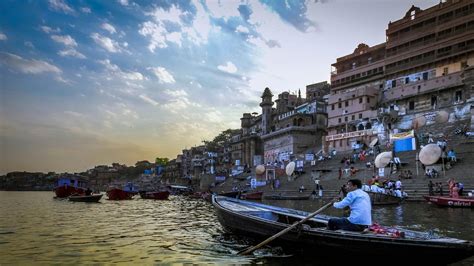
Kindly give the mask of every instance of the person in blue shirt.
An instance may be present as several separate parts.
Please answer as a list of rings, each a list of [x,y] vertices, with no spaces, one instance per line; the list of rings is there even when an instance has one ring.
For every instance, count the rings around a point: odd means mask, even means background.
[[[370,197],[367,193],[362,190],[362,182],[358,179],[351,179],[346,183],[347,196],[342,200],[333,204],[334,207],[337,208],[342,209],[349,206],[351,212],[349,217],[337,218],[330,218],[328,222],[328,229],[333,230],[341,229],[351,231],[362,231],[372,225],[371,212],[371,204]]]

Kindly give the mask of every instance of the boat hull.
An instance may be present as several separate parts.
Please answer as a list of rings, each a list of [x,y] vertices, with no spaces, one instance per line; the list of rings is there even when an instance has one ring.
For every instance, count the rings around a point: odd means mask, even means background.
[[[99,195],[83,195],[73,196],[69,196],[69,201],[78,202],[99,202],[103,195],[101,194],[97,194]]]
[[[85,193],[85,189],[84,188],[69,186],[59,186],[54,188],[54,192],[55,192],[57,198],[66,198],[74,194],[83,194]]]
[[[380,193],[371,192],[367,192],[369,195],[370,196],[372,205],[395,205],[400,204],[403,199],[399,197],[391,195]]]
[[[115,188],[114,188],[107,191],[107,196],[109,200],[131,200],[133,196],[135,193],[128,192],[121,189]]]
[[[446,207],[467,208],[474,208],[474,198],[464,198],[466,197],[460,198],[455,198],[439,196],[424,196],[425,200],[438,206]]]
[[[344,254],[343,258],[353,262],[353,256],[365,257],[385,259],[395,254],[399,254],[406,258],[418,258],[427,263],[431,263],[435,265],[450,263],[464,259],[474,255],[474,246],[472,242],[466,241],[458,245],[432,241],[428,243],[421,243],[420,241],[386,237],[370,237],[366,234],[339,230],[335,231],[330,231],[324,227],[308,228],[299,229],[295,229],[281,236],[276,240],[277,244],[294,249],[295,248],[314,252],[316,249],[321,256],[337,257],[339,262],[342,254]],[[255,238],[259,240],[267,238],[274,235],[290,226],[294,220],[287,224],[278,220],[282,218],[262,213],[262,217],[254,217],[244,213],[238,213],[220,205],[218,198],[214,197],[213,204],[216,208],[217,218],[226,231]]]

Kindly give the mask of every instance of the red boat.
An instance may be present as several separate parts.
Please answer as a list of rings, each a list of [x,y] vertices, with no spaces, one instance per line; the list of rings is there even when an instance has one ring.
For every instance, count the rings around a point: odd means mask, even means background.
[[[261,200],[262,198],[263,192],[261,191],[258,191],[254,192],[250,192],[244,193],[240,195],[240,199],[255,200]]]
[[[123,190],[118,188],[111,188],[113,189],[109,189],[106,193],[108,197],[109,200],[131,200],[134,194]]]
[[[140,197],[143,199],[150,199],[161,200],[165,200],[169,198],[170,192],[168,191],[152,191],[148,192],[144,191],[140,191]]]
[[[76,177],[77,178],[70,178],[64,177],[58,179],[58,184],[54,189],[57,198],[66,198],[70,196],[71,195],[76,194],[80,195],[85,194],[86,189],[87,185],[87,181],[84,180]]]
[[[429,202],[438,205],[438,206],[455,207],[474,208],[474,197],[462,197],[456,198],[440,196],[424,196],[425,199]]]

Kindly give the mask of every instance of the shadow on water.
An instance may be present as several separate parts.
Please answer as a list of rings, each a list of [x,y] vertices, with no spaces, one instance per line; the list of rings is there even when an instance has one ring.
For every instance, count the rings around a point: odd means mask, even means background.
[[[311,264],[330,265],[340,264],[346,257],[325,256],[316,250],[310,254],[297,249],[273,245],[257,250],[252,256],[237,256],[237,252],[247,247],[259,243],[252,239],[235,235],[225,232],[217,220],[212,205],[204,201],[172,196],[168,201],[159,201],[136,199],[128,201],[109,201],[103,198],[100,204],[91,204],[61,200],[54,200],[51,192],[0,192],[0,214],[0,255],[2,264],[29,264],[33,262],[41,264],[109,264],[114,263],[141,264],[238,264],[307,265]],[[473,210],[467,209],[442,209],[423,203],[405,203],[399,206],[377,207],[373,210],[374,221],[387,225],[398,225],[415,230],[433,230],[440,234],[465,239],[474,240],[474,229],[472,225]],[[271,201],[266,203],[313,212],[323,204],[318,201]],[[329,208],[324,214],[339,216],[344,215],[341,211]],[[473,265],[474,257],[466,261],[457,265]]]

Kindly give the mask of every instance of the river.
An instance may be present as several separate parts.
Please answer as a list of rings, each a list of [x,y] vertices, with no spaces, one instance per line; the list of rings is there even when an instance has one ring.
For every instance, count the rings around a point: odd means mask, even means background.
[[[286,253],[277,247],[259,250],[252,256],[236,256],[237,252],[253,242],[247,239],[225,233],[216,218],[212,205],[205,201],[178,196],[170,196],[170,200],[159,201],[136,199],[128,201],[109,201],[103,198],[100,203],[84,203],[53,199],[53,192],[10,192],[0,191],[0,264],[132,264],[233,264],[260,264],[285,265],[311,264],[317,262],[317,256]],[[430,230],[443,235],[470,240],[474,240],[474,209],[462,209],[440,208],[423,203],[404,203],[398,206],[386,207],[374,207],[373,212],[373,220],[383,225],[399,225],[416,230]],[[309,201],[269,201],[265,203],[314,212],[323,202],[307,200]],[[334,209],[328,209],[325,214],[341,216],[342,211]],[[455,264],[456,265],[474,265],[474,257]]]

